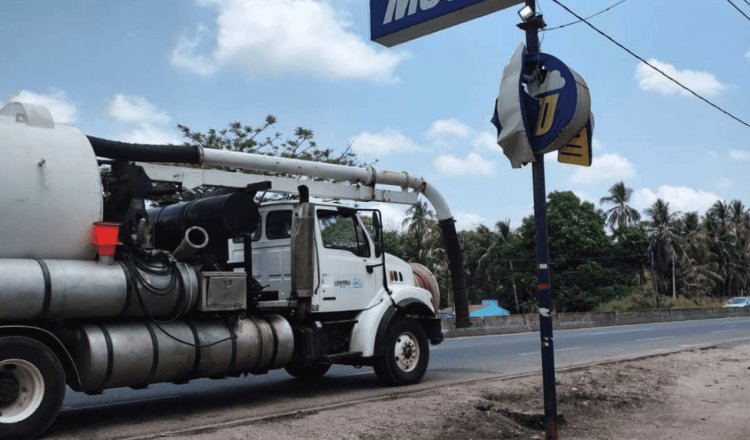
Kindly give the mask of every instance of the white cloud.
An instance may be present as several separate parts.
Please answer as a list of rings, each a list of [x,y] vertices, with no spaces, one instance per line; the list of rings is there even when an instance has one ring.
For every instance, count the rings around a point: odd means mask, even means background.
[[[488,150],[497,153],[502,151],[500,146],[497,143],[497,139],[496,135],[489,132],[480,132],[474,139],[472,144],[475,149],[480,150]]]
[[[464,159],[450,155],[441,155],[433,161],[434,165],[441,174],[451,176],[484,175],[488,175],[492,173],[495,163],[487,160],[478,154],[472,152]]]
[[[627,159],[617,154],[606,154],[600,157],[594,157],[591,167],[576,167],[575,171],[570,180],[576,184],[588,184],[596,182],[609,181],[614,181],[628,178],[635,175],[635,168]]]
[[[649,188],[644,188],[636,190],[633,194],[633,206],[642,211],[648,208],[659,198],[669,203],[670,211],[688,212],[692,211],[705,212],[714,203],[721,198],[714,193],[683,186],[673,186],[663,185],[655,192]]]
[[[466,137],[470,135],[471,131],[470,127],[456,119],[450,119],[435,120],[428,129],[426,133],[426,137],[431,140],[436,141],[442,140],[448,137]]]
[[[135,129],[120,135],[119,139],[125,142],[151,144],[183,144],[184,141],[181,138],[174,130],[153,126],[147,123],[143,123],[138,125]]]
[[[487,225],[487,220],[481,216],[473,213],[465,212],[461,211],[457,211],[454,215],[456,222],[456,229],[459,231],[464,231],[476,229],[475,228],[480,225]]]
[[[387,82],[396,80],[394,69],[409,55],[405,52],[377,48],[352,31],[350,19],[335,8],[332,2],[319,0],[204,0],[200,3],[214,7],[219,11],[216,24],[215,47],[210,52],[200,48],[210,33],[206,27],[200,25],[193,37],[182,37],[172,53],[169,61],[175,66],[205,76],[213,74],[220,68],[230,66],[239,68],[252,77],[294,73],[329,79],[363,79],[373,81]]]
[[[77,106],[69,100],[64,92],[60,90],[52,89],[49,94],[41,94],[26,90],[22,90],[13,96],[8,98],[8,102],[17,102],[41,105],[47,108],[52,115],[55,123],[69,124],[75,122],[77,114]]]
[[[750,49],[748,49],[745,54],[745,57],[749,59],[750,59]]]
[[[353,137],[350,141],[354,152],[361,154],[376,156],[383,156],[399,152],[419,150],[419,146],[412,140],[397,130],[387,129],[377,133],[363,132]]]
[[[144,98],[139,96],[130,96],[122,94],[116,94],[109,100],[105,111],[112,117],[122,122],[135,123],[149,123],[162,124],[170,121],[169,115],[165,112],[158,109]]]
[[[729,151],[729,157],[734,160],[750,160],[750,150],[748,149],[732,149],[730,150]]]
[[[170,61],[173,66],[203,76],[209,76],[215,73],[218,67],[216,62],[212,56],[198,55],[196,53],[201,43],[207,36],[209,32],[205,26],[199,24],[193,36],[181,36],[176,46],[173,50],[170,56]]]
[[[679,70],[673,65],[652,58],[647,61],[687,87],[702,95],[711,97],[717,95],[726,88],[712,73],[687,69]],[[678,93],[687,96],[691,94],[681,88],[671,81],[650,67],[643,63],[639,63],[636,72],[636,78],[641,89],[645,91],[659,93],[665,95],[670,95]]]

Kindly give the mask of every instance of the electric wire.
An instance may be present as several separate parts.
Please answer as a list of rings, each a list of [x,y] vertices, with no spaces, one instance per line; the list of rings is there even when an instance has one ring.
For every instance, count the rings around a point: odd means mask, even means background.
[[[750,21],[750,17],[731,0],[725,0],[735,9],[743,16],[748,20]],[[750,5],[747,0],[744,1]]]
[[[608,11],[625,2],[627,0],[622,0],[596,13],[589,16],[585,17],[586,20],[593,18]],[[583,20],[577,20],[550,28],[543,29],[545,31],[549,31],[561,29],[581,22]],[[744,0],[747,1],[749,0]]]
[[[714,103],[691,89],[640,56],[595,26],[563,4],[558,0],[551,0],[584,23],[595,31],[626,52],[677,85],[681,88],[727,116],[733,119],[746,127],[750,128],[750,124]]]

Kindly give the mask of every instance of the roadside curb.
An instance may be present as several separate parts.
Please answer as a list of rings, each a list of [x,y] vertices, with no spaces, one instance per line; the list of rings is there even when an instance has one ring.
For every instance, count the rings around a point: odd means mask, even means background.
[[[638,324],[661,322],[672,322],[703,319],[714,319],[734,317],[750,317],[750,309],[740,309],[710,308],[708,309],[664,309],[645,311],[565,313],[556,313],[552,314],[554,330],[558,330]],[[503,317],[479,318],[470,318],[470,327],[464,328],[456,328],[454,319],[442,319],[443,336],[449,338],[519,333],[537,331],[539,327],[538,314],[526,314]]]

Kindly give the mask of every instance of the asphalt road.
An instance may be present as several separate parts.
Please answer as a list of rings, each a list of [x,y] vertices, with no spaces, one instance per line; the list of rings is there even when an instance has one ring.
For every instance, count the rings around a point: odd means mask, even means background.
[[[59,421],[51,428],[49,438],[141,438],[164,432],[238,421],[330,405],[344,404],[396,393],[415,392],[449,384],[493,377],[518,375],[540,370],[539,334],[527,333],[450,339],[431,350],[430,367],[422,383],[413,387],[393,389],[380,387],[371,369],[335,366],[319,384],[309,385],[290,378],[283,370],[272,371],[265,375],[223,380],[197,380],[185,385],[157,384],[144,390],[114,389],[93,397],[68,391]],[[561,368],[603,361],[638,357],[741,340],[750,340],[750,318],[742,317],[555,331],[555,351],[556,367]]]

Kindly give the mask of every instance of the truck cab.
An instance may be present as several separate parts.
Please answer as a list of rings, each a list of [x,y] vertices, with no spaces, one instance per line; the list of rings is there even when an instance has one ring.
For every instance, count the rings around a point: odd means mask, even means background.
[[[259,310],[276,311],[287,316],[293,325],[297,345],[290,372],[296,376],[303,375],[300,370],[320,370],[335,362],[359,365],[374,365],[375,357],[384,351],[387,330],[392,320],[411,319],[420,326],[425,336],[412,334],[413,346],[423,345],[421,353],[427,354],[426,341],[440,342],[442,337],[435,311],[439,294],[419,286],[415,281],[412,267],[404,261],[383,251],[381,240],[382,230],[379,211],[359,210],[339,204],[283,201],[262,204],[259,208],[258,222],[250,238],[252,273],[262,290],[256,305]],[[246,245],[241,238],[229,241],[229,264],[243,265]],[[306,235],[296,223],[303,223],[300,212],[307,212],[313,229]],[[309,283],[310,289],[295,289],[295,279],[305,278],[297,272],[305,273],[310,280],[301,280],[299,284]],[[309,253],[309,258],[300,258],[299,253]],[[388,370],[382,369],[383,376],[389,376]],[[384,377],[387,382],[394,382],[392,378]]]

